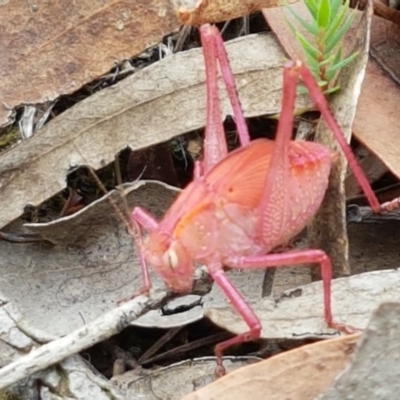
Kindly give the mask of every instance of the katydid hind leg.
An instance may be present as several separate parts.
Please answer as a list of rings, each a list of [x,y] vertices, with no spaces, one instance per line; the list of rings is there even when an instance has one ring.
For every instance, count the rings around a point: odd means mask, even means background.
[[[284,70],[283,87],[282,106],[275,142],[275,149],[271,159],[270,166],[265,181],[264,192],[259,205],[260,214],[262,217],[259,222],[259,235],[267,242],[269,238],[282,237],[286,227],[290,212],[289,195],[290,188],[288,187],[290,170],[289,149],[289,144],[291,139],[292,131],[297,79],[291,68],[285,66]]]
[[[221,34],[216,26],[214,27],[217,53],[218,60],[220,65],[221,72],[223,77],[228,94],[232,107],[241,146],[247,145],[250,141],[250,137],[245,119],[243,113],[239,98],[237,91],[234,77],[227,53]]]
[[[330,110],[328,103],[325,97],[308,68],[303,64],[299,62],[296,63],[292,62],[290,63],[296,68],[309,92],[311,97],[321,113],[325,121],[332,132],[348,162],[358,182],[367,198],[370,205],[374,212],[379,212],[381,209],[379,202],[368,181],[365,174],[356,159],[350,146],[347,142],[343,133],[336,119]]]
[[[212,277],[215,282],[222,290],[235,309],[241,316],[250,329],[248,332],[239,335],[220,343],[215,346],[215,353],[217,360],[216,376],[224,375],[225,371],[223,364],[222,357],[225,350],[233,345],[257,339],[260,337],[261,331],[261,324],[257,316],[241,294],[228,278],[223,269],[211,266],[209,270]]]
[[[328,102],[319,87],[308,68],[303,64],[299,62],[295,63],[291,63],[296,66],[303,81],[309,91],[314,102],[317,106],[338,143],[350,166],[372,209],[375,213],[392,211],[396,209],[400,208],[400,197],[385,203],[381,204],[373,191],[369,182],[365,174],[359,164],[351,148],[347,142],[343,133],[337,121],[329,108]]]
[[[200,32],[203,49],[206,71],[207,105],[207,122],[205,135],[204,158],[204,172],[209,171],[212,167],[226,156],[228,151],[226,141],[221,113],[219,96],[218,91],[218,64],[219,64],[222,75],[232,107],[241,145],[245,147],[250,141],[247,125],[242,110],[236,88],[234,77],[220,32],[216,26],[206,24],[200,27]]]
[[[224,129],[221,114],[220,102],[218,90],[217,46],[216,48],[215,32],[212,26],[207,24],[200,27],[200,33],[203,50],[203,54],[204,58],[206,75],[207,111],[205,134],[203,169],[205,174],[226,156],[228,152]]]
[[[313,263],[320,265],[323,287],[324,309],[324,317],[327,325],[333,328],[346,333],[353,332],[356,328],[348,325],[336,322],[332,317],[331,298],[332,265],[327,254],[321,250],[307,249],[303,250],[299,250],[282,253],[253,256],[239,257],[232,257],[225,262],[232,268],[249,269],[253,269],[273,267],[283,267],[291,265],[302,266],[306,266]]]

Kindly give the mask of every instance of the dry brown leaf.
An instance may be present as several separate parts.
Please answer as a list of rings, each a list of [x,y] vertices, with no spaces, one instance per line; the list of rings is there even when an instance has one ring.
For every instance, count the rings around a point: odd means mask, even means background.
[[[262,398],[273,400],[291,399],[302,400],[312,400],[318,395],[325,392],[335,378],[346,366],[353,353],[361,334],[356,334],[316,343],[286,352],[255,364],[241,368],[197,391],[184,397],[183,400],[207,400],[211,399],[226,400],[249,400],[262,393]]]
[[[56,2],[48,0],[33,4],[24,0],[5,1],[1,5],[0,21],[2,40],[0,47],[1,56],[0,63],[0,127],[11,122],[14,108],[21,105],[43,103],[53,100],[64,94],[72,93],[85,84],[103,75],[117,64],[138,54],[162,41],[163,37],[179,29],[180,23],[177,18],[177,13],[187,14],[188,10],[182,11],[182,6],[188,5],[185,0],[112,0],[98,1],[86,0],[77,2]],[[202,2],[194,12],[189,12],[192,23],[215,22],[242,16],[265,7],[279,4],[277,0],[249,0],[245,2],[238,1],[230,7],[223,7],[220,12],[218,2]]]
[[[373,0],[374,14],[385,19],[397,24],[400,25],[400,12],[395,7],[399,5],[398,0]],[[368,0],[350,0],[350,7],[363,9]]]
[[[398,85],[390,75],[396,74],[396,67],[387,72],[373,57],[368,63],[366,73],[357,107],[353,128],[354,135],[368,148],[379,157],[396,176],[400,177],[400,147],[397,142],[400,135],[400,125],[398,121],[398,104],[400,104],[400,91]],[[302,51],[297,41],[293,39],[293,35],[284,18],[284,11],[280,8],[263,10],[263,12],[271,28],[276,34],[287,53],[294,58],[302,58]],[[395,52],[400,53],[400,31],[397,25],[373,15],[371,27],[371,49],[375,45],[387,40],[392,41],[391,47],[396,49],[391,55],[392,60]],[[345,40],[345,46],[349,46],[349,42]]]
[[[176,3],[182,3],[177,12],[178,18],[182,24],[199,26],[205,23],[215,23],[241,17],[260,10],[264,8],[274,7],[282,5],[282,0],[181,0]],[[288,0],[287,3],[293,3],[299,0]]]
[[[398,365],[398,340],[400,328],[400,303],[387,303],[381,305],[374,313],[364,334],[359,333],[306,346],[287,352],[252,365],[241,368],[185,397],[183,400],[234,399],[246,400],[254,398],[254,393],[262,393],[264,398],[280,400],[285,399],[310,400],[318,398],[322,400],[361,399],[376,399],[383,400],[396,398],[400,389],[400,375]]]
[[[13,108],[22,104],[33,104],[54,100],[60,95],[74,92],[82,86],[104,74],[124,59],[128,59],[142,52],[147,48],[161,42],[163,36],[179,29],[174,8],[170,1],[160,0],[114,0],[96,1],[90,0],[55,2],[51,0],[36,2],[30,2],[23,0],[1,2],[0,24],[1,28],[0,61],[0,126],[5,124],[10,116]]]
[[[400,390],[399,347],[400,325],[400,303],[387,303],[381,305],[375,312],[358,346],[353,360],[338,378],[332,387],[319,400],[327,400],[358,399],[390,400],[397,398]]]
[[[400,90],[397,82],[393,80],[389,72],[383,68],[382,64],[377,62],[377,58],[371,58],[366,72],[366,76],[360,97],[356,117],[354,124],[354,133],[359,140],[382,160],[386,165],[396,176],[400,178],[400,146],[398,145],[400,134],[400,125],[398,119],[398,105],[400,102]],[[384,41],[389,40],[389,45],[398,55],[400,51],[400,31],[398,25],[382,19],[378,17],[374,17],[371,29],[371,49]],[[390,72],[396,72],[400,67],[397,63]],[[393,52],[388,57],[393,59]],[[375,54],[379,55],[379,51]]]
[[[53,120],[29,140],[2,154],[0,158],[0,227],[18,217],[27,203],[37,205],[65,187],[66,173],[72,165],[87,164],[97,168],[114,160],[115,155],[122,149],[128,146],[135,150],[168,140],[173,137],[205,126],[205,80],[203,54],[200,48],[170,56],[144,69],[116,84],[82,101]],[[284,55],[272,34],[246,36],[227,43],[227,49],[235,76],[244,112],[247,117],[277,113],[280,108],[282,81],[282,60]],[[233,113],[224,90],[221,90],[223,116]],[[309,100],[303,97],[298,99],[297,106],[303,108],[310,106]]]

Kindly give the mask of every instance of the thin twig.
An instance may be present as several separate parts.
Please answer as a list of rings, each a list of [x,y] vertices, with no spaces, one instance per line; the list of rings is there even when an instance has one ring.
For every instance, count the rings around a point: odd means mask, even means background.
[[[24,356],[0,369],[0,390],[5,388],[15,383],[20,380],[28,377],[61,361],[66,358],[109,338],[118,333],[128,326],[135,320],[148,311],[161,306],[169,297],[169,293],[165,290],[158,290],[147,296],[140,296],[116,308],[86,325],[61,338],[44,345]]]
[[[183,353],[208,345],[218,343],[233,337],[234,335],[228,332],[220,332],[213,335],[203,338],[197,340],[193,342],[187,343],[185,344],[164,352],[146,360],[142,363],[143,365],[147,364],[151,364],[172,356],[176,356]]]
[[[43,238],[42,237],[40,233],[14,233],[4,232],[0,231],[0,240],[3,240],[12,243],[28,243],[41,242],[45,242],[52,243],[48,240]]]
[[[168,342],[172,340],[184,327],[185,326],[181,326],[173,328],[170,329],[155,343],[138,359],[138,364],[142,364],[146,362],[146,360],[150,358],[152,356],[157,353],[157,351],[161,348]]]

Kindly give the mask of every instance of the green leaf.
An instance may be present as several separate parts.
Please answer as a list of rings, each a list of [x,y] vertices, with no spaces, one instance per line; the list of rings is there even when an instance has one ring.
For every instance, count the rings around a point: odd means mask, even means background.
[[[299,84],[297,88],[297,94],[300,95],[304,95],[309,93],[305,85],[303,84]]]
[[[355,14],[350,16],[349,16],[339,29],[326,41],[325,46],[325,52],[329,53],[342,41],[344,36],[345,36],[354,20]]]
[[[335,15],[332,20],[330,25],[327,30],[323,42],[324,43],[331,39],[332,36],[337,32],[348,14],[349,7],[348,6],[348,1],[347,3],[347,7],[345,6],[341,7],[341,8],[336,15],[332,13],[332,15]],[[355,17],[355,13],[352,12],[350,15],[354,15]]]
[[[310,14],[310,18],[304,19],[291,7],[287,4],[287,0],[283,0],[292,15],[297,23],[291,18],[285,16],[289,25],[303,49],[307,65],[320,86],[325,88],[334,85],[334,80],[340,70],[354,60],[358,53],[354,53],[342,61],[342,46],[341,42],[348,31],[355,17],[355,12],[350,12],[350,0],[303,0]],[[339,86],[325,90],[325,93],[330,93],[339,89]],[[311,40],[306,32],[313,36]],[[324,81],[320,80],[323,72]],[[301,32],[300,29],[306,30]]]
[[[330,88],[329,88],[326,90],[324,92],[325,95],[334,93],[335,92],[339,90],[340,88],[340,87],[338,84],[337,86]]]
[[[337,72],[338,71],[330,70],[329,69],[325,72],[325,76],[328,81],[331,82],[333,81]]]
[[[353,12],[347,19],[337,32],[332,35],[329,40],[326,41],[325,46],[325,51],[326,53],[330,53],[338,43],[339,41],[343,39],[344,35],[346,34],[352,23],[354,19],[355,15]]]
[[[319,66],[320,68],[330,64],[334,62],[334,56],[332,53],[329,57],[325,57],[322,61],[319,62]]]
[[[331,0],[330,3],[331,13],[331,17],[335,18],[335,17],[338,13],[341,6],[343,6],[347,10],[349,7],[349,0],[345,0],[347,1],[343,4],[343,0]],[[332,22],[332,18],[331,21],[329,22]]]
[[[331,13],[330,4],[330,0],[320,0],[318,11],[318,17],[317,22],[319,27],[324,29],[328,27],[330,20]]]
[[[343,46],[339,47],[337,51],[333,61],[332,63],[333,65],[338,63],[341,60],[342,56],[342,47]]]
[[[310,22],[308,22],[301,17],[289,6],[286,6],[287,9],[300,24],[303,28],[309,32],[314,36],[317,36],[319,31],[317,23],[314,20]]]
[[[340,61],[337,63],[328,68],[328,69],[326,72],[326,74],[329,80],[331,80],[332,79],[328,77],[331,76],[333,77],[335,73],[351,63],[359,54],[359,52],[356,52],[354,53],[345,59]]]
[[[297,87],[297,93],[300,94],[308,94],[310,93],[306,86],[302,83],[300,83]],[[317,81],[317,85],[321,88],[327,84],[327,82],[325,81]],[[325,94],[325,91],[324,92]]]
[[[305,54],[308,68],[310,69],[313,75],[316,80],[320,79],[320,69],[317,60],[316,60],[311,57],[306,53]]]
[[[306,53],[310,55],[313,59],[317,60],[321,55],[320,51],[310,43],[307,40],[298,30],[295,34],[303,49]]]
[[[312,16],[313,18],[313,20],[317,20],[318,11],[318,7],[316,1],[314,0],[304,0],[304,3],[307,8]]]
[[[300,83],[297,87],[297,94],[301,95],[308,94],[309,94],[309,92],[306,86],[302,83]],[[319,87],[322,87],[326,85],[328,83],[325,81],[318,81],[317,83]],[[268,118],[270,118],[269,115]],[[325,91],[324,92],[325,94]]]
[[[297,87],[297,93],[300,94],[308,94],[309,92],[307,88],[303,83],[299,83],[299,85]],[[318,86],[321,87],[325,86],[328,83],[325,81],[317,81]],[[324,92],[325,94],[325,91]]]
[[[342,48],[340,47],[337,51],[332,62],[331,66],[339,63],[342,57]],[[330,73],[328,68],[325,73],[326,79],[330,82],[334,79],[336,72],[334,71]],[[331,58],[333,55],[332,53]]]

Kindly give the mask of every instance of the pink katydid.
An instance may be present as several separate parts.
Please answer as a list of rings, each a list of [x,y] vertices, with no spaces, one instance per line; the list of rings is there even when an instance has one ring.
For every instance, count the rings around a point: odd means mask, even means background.
[[[298,61],[285,63],[282,109],[275,141],[258,139],[251,142],[240,106],[231,69],[221,36],[217,28],[207,24],[200,28],[206,66],[207,88],[207,119],[203,162],[196,165],[194,179],[180,194],[161,221],[157,221],[146,211],[137,207],[133,210],[131,218],[140,231],[146,230],[147,236],[136,235],[144,281],[144,292],[151,287],[146,264],[152,265],[172,291],[180,293],[191,292],[195,264],[204,264],[215,282],[222,290],[249,327],[249,331],[216,345],[215,351],[219,373],[223,373],[222,354],[227,347],[242,342],[257,339],[261,331],[260,321],[246,301],[225,274],[224,267],[246,269],[274,267],[310,263],[320,264],[324,291],[324,317],[328,326],[344,331],[347,327],[333,320],[331,308],[331,262],[323,251],[315,249],[298,250],[285,253],[273,254],[274,249],[285,244],[305,227],[317,212],[326,191],[332,160],[331,150],[322,145],[310,142],[297,142],[291,140],[297,80],[301,77],[321,113],[338,141],[374,211],[379,212],[381,207],[329,108],[325,98],[308,69]],[[217,59],[219,64],[234,112],[242,147],[228,154],[221,116],[217,83]]]

